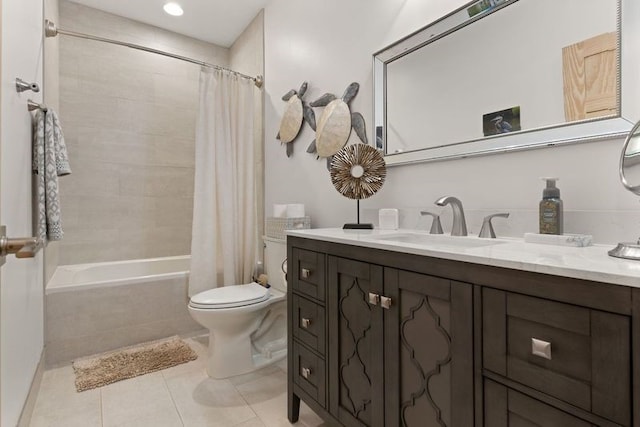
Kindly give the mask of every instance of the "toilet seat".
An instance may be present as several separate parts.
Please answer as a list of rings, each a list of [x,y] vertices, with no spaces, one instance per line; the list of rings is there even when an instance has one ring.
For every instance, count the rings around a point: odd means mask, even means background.
[[[190,300],[189,305],[194,308],[205,309],[219,309],[239,307],[257,304],[266,300],[270,297],[270,293],[268,289],[256,283],[251,283],[247,284],[221,287],[213,289],[196,294]]]

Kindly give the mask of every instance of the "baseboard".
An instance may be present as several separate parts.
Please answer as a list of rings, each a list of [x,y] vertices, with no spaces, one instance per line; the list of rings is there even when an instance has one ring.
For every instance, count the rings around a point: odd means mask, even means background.
[[[44,348],[42,354],[32,381],[30,389],[19,420],[17,426],[18,427],[28,427],[31,421],[32,416],[41,384],[43,376],[45,364],[45,352]]]

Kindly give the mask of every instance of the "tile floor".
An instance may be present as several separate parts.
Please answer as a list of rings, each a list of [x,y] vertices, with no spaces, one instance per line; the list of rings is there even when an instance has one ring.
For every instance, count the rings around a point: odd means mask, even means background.
[[[215,380],[208,377],[205,370],[206,351],[208,336],[185,339],[199,355],[198,359],[189,363],[116,383],[100,388],[79,393],[75,391],[73,370],[68,366],[45,371],[30,425],[34,427],[94,427],[182,427],[212,426],[217,427],[269,427],[290,426],[286,416],[286,363],[276,364],[253,373],[224,380]],[[300,420],[295,426],[306,427],[326,427],[322,420],[303,404],[301,408]]]

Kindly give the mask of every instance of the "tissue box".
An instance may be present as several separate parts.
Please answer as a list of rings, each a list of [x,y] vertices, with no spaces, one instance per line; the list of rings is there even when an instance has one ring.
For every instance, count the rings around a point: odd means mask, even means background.
[[[399,226],[399,213],[397,209],[379,209],[379,228],[383,230],[397,230]]]
[[[289,218],[282,218],[270,217],[266,219],[266,226],[265,233],[267,237],[276,239],[285,240],[286,236],[285,230],[300,229],[310,229],[311,221],[309,216],[303,216],[305,217]]]

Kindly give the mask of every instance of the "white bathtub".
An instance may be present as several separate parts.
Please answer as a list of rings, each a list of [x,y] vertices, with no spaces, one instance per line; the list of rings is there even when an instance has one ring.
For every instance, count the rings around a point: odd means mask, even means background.
[[[187,292],[190,256],[171,257],[113,262],[59,266],[46,287],[45,313],[46,319],[46,362],[48,366],[56,366],[67,363],[76,358],[175,335],[189,335],[202,332],[202,327],[191,318],[187,308],[188,300]]]
[[[187,277],[189,272],[190,255],[181,256],[109,262],[59,266],[46,286],[46,294],[99,287],[106,287],[119,286],[159,280]]]

